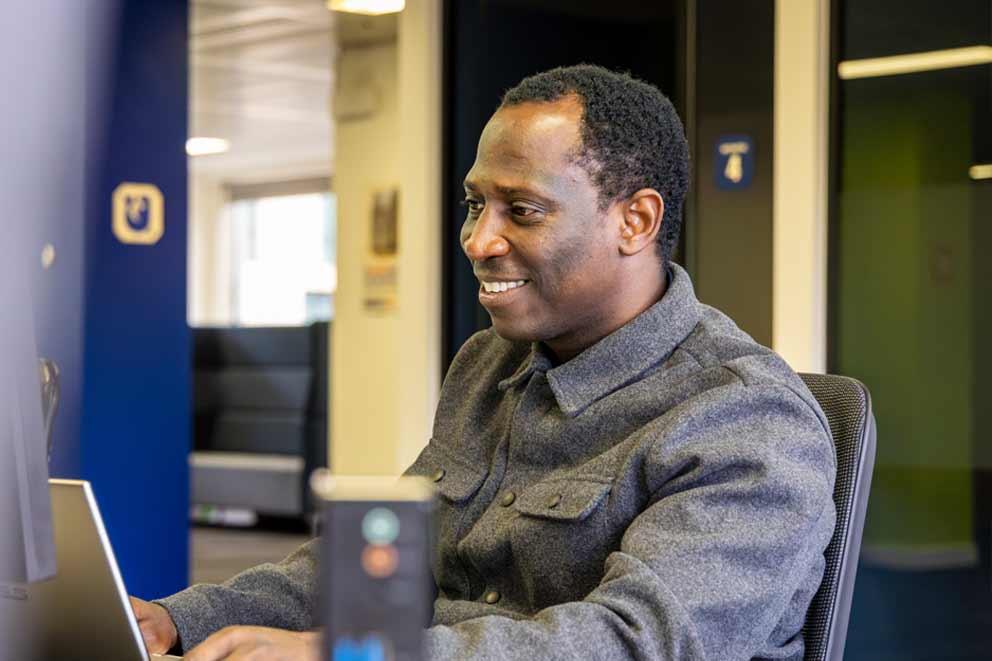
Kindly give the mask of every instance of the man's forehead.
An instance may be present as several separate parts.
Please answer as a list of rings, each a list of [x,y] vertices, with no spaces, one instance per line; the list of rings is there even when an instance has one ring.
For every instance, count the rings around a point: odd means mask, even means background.
[[[557,151],[566,152],[575,146],[579,138],[582,108],[578,101],[570,96],[554,102],[531,102],[500,108],[487,122],[480,139],[480,148],[502,144],[518,150],[538,150],[545,151],[550,147],[555,147]]]
[[[580,133],[581,108],[577,102],[564,100],[552,103],[528,103],[502,108],[496,112],[487,124],[480,138],[476,161],[466,179],[466,184],[470,185],[477,179],[489,179],[499,171],[502,187],[511,188],[528,183],[540,185],[561,177],[572,164]]]

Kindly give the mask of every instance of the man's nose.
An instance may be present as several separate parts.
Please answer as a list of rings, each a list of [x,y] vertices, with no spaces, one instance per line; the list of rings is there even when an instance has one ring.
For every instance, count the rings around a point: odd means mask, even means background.
[[[485,210],[471,225],[469,233],[462,243],[465,254],[473,262],[506,255],[509,251],[509,244],[500,231],[500,222],[489,210]]]

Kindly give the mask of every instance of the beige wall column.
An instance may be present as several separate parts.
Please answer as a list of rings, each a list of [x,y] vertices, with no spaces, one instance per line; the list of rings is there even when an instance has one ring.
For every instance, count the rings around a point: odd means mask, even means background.
[[[827,243],[827,212],[829,52],[829,0],[776,0],[774,111],[773,294],[773,347],[798,371],[823,372],[826,367]]]
[[[441,12],[439,0],[411,0],[399,17],[398,42],[392,45],[343,51],[338,60],[339,97],[353,84],[370,85],[381,106],[367,117],[343,117],[337,120],[334,188],[338,198],[338,286],[331,340],[331,417],[330,461],[333,471],[344,474],[392,474],[402,472],[428,440],[439,387],[440,353],[440,132]],[[364,266],[369,250],[373,193],[399,187],[398,302],[394,311],[370,312],[364,308]]]
[[[335,297],[335,317],[331,325],[331,432],[329,458],[333,471],[348,474],[385,474],[393,471],[397,422],[397,396],[395,376],[397,370],[399,322],[395,312],[369,312],[364,305],[364,268],[371,250],[371,220],[375,193],[399,186],[398,140],[400,131],[397,86],[397,50],[394,43],[377,46],[343,50],[337,58],[337,77],[333,187],[338,199],[338,234],[337,251],[338,287]],[[353,112],[341,110],[343,96],[362,99],[366,105]]]
[[[430,436],[441,380],[441,156],[442,4],[440,0],[411,0],[400,17],[399,36],[399,70],[400,114],[403,124],[400,140],[401,201],[399,310],[401,329],[399,360],[395,376],[399,385],[398,408],[398,436],[394,461],[397,470],[403,470],[413,461]]]

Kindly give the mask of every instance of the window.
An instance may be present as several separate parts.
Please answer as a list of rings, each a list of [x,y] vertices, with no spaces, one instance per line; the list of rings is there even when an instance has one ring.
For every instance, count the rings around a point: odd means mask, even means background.
[[[336,287],[335,244],[336,229],[335,196],[328,192],[238,199],[229,204],[231,250],[230,275],[232,324],[247,326],[278,325],[300,325],[333,318],[333,298]]]

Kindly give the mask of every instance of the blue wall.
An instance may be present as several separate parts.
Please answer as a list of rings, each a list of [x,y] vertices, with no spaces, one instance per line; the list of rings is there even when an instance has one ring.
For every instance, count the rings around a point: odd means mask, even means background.
[[[185,142],[187,136],[188,38],[188,4],[186,0],[128,1],[123,4],[108,107],[109,127],[105,134],[106,155],[94,216],[87,219],[86,311],[84,357],[85,368],[82,425],[82,476],[92,481],[129,592],[144,597],[163,595],[185,587],[188,580],[188,454],[190,442],[190,343],[186,315],[187,194]],[[164,196],[165,234],[156,245],[123,245],[111,231],[111,194],[121,182],[154,183]]]
[[[69,215],[58,222],[68,261],[47,286],[51,303],[42,312],[41,351],[58,359],[64,373],[65,405],[56,424],[57,450],[52,462],[52,476],[78,476],[91,481],[129,593],[146,598],[162,596],[188,585],[188,454],[190,442],[190,342],[186,316],[187,187],[186,183],[188,0],[124,0],[107,40],[103,74],[91,71],[85,112],[84,178],[85,220]],[[154,245],[125,244],[112,232],[112,193],[122,181],[155,185],[163,194],[165,233]],[[147,212],[137,216],[129,227],[139,232],[147,228]],[[102,43],[90,43],[90,55],[98,51]]]

